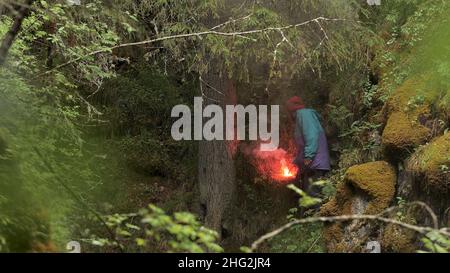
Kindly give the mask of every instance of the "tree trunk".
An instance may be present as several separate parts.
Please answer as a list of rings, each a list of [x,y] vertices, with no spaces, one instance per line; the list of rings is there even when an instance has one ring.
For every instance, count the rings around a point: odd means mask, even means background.
[[[200,200],[203,211],[206,226],[215,230],[221,235],[222,225],[227,208],[232,202],[236,186],[234,161],[233,158],[235,142],[216,140],[210,141],[202,140],[199,144],[198,178],[200,190]],[[224,104],[233,103],[234,86],[231,81],[221,76],[219,67],[221,63],[216,61],[211,62],[210,69],[201,81],[203,96],[203,105],[214,104],[220,105],[225,110]]]
[[[10,29],[5,35],[0,46],[0,66],[4,63],[7,56],[10,48],[12,45],[14,40],[20,31],[23,20],[28,16],[30,10],[30,6],[33,4],[34,0],[26,0],[24,4],[18,6],[17,10],[16,8],[17,13],[16,17]]]
[[[225,211],[232,201],[235,189],[235,170],[234,163],[227,150],[227,143],[223,141],[202,141],[199,145],[199,180],[201,204],[204,210],[205,216],[205,225],[217,231],[221,236],[222,226],[222,222],[224,217]]]

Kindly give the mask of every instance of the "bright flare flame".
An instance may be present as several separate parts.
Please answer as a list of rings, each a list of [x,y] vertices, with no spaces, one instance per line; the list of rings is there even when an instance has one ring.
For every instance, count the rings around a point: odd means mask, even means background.
[[[285,167],[283,170],[283,175],[286,177],[292,177],[293,175],[289,169],[287,168],[289,167]]]
[[[296,165],[292,161],[294,160],[294,156],[288,153],[284,150],[280,148],[274,151],[261,151],[257,149],[252,150],[251,157],[251,164],[255,166],[260,175],[265,178],[274,181],[282,183],[288,183],[292,181],[297,175],[300,171]]]
[[[294,175],[287,165],[285,159],[282,159],[281,162],[282,176],[286,177],[287,178],[294,177]]]

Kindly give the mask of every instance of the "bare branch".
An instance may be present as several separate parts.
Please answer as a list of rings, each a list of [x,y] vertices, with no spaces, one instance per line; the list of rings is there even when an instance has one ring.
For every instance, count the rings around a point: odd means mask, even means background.
[[[220,104],[220,101],[209,97],[206,95],[203,89],[203,84],[207,85],[207,87],[217,91],[218,93],[223,95],[224,94],[213,87],[212,86],[208,86],[208,84],[203,80],[201,76],[199,76],[200,88],[200,90],[202,97],[206,99],[214,102]]]
[[[247,15],[243,17],[235,19],[231,19],[225,22],[215,26],[210,29],[211,30],[215,30],[219,28],[221,28],[230,24],[233,24],[239,21],[245,20],[251,17],[254,14],[251,14]]]
[[[79,61],[87,57],[94,56],[103,53],[110,52],[116,49],[134,46],[140,46],[149,44],[168,40],[192,37],[200,37],[209,35],[213,35],[229,37],[238,37],[242,38],[246,36],[256,34],[275,31],[279,32],[285,30],[299,27],[307,25],[314,22],[316,23],[320,21],[350,21],[346,19],[332,18],[318,17],[313,19],[305,21],[300,23],[288,25],[280,27],[269,27],[261,29],[249,30],[245,31],[227,32],[223,32],[214,30],[210,30],[201,32],[190,33],[161,37],[153,39],[136,42],[126,43],[93,51],[82,56],[75,58],[57,66],[45,72],[39,76],[50,73],[53,70],[61,68]]]
[[[259,245],[296,225],[303,224],[321,222],[323,223],[328,222],[344,222],[354,220],[369,220],[378,221],[390,224],[394,224],[413,231],[423,235],[433,231],[441,234],[450,238],[450,232],[446,228],[438,229],[437,222],[434,220],[437,220],[436,216],[429,206],[422,202],[413,202],[407,205],[418,205],[424,207],[431,216],[433,221],[434,228],[414,225],[393,219],[383,217],[383,215],[393,211],[396,207],[392,207],[387,209],[381,213],[377,215],[346,215],[327,217],[313,217],[301,219],[297,219],[290,222],[284,225],[279,228],[268,233],[262,236],[252,243],[251,250],[254,251],[259,247]]]

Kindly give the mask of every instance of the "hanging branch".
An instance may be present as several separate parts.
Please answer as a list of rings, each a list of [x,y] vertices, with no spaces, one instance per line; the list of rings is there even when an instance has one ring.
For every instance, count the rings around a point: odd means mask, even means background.
[[[31,6],[35,0],[26,0],[24,4],[15,4],[19,7],[15,10],[16,15],[15,19],[11,27],[3,39],[0,48],[0,66],[4,64],[10,48],[12,45],[21,28],[23,20],[27,17],[30,11]]]
[[[105,48],[90,52],[82,56],[77,57],[59,65],[41,74],[40,76],[47,74],[54,70],[59,69],[79,61],[88,57],[94,56],[99,54],[104,53],[110,52],[116,49],[134,46],[140,46],[154,43],[169,40],[184,38],[195,37],[199,37],[211,35],[230,37],[237,37],[247,39],[251,39],[249,35],[257,34],[276,31],[277,32],[282,32],[285,30],[291,29],[307,25],[313,23],[317,23],[320,21],[326,22],[351,21],[347,19],[334,18],[318,17],[316,18],[299,23],[295,24],[287,25],[279,27],[270,27],[259,29],[240,31],[228,32],[216,31],[217,27],[214,27],[209,30],[200,32],[180,34],[156,38],[137,42],[125,43],[110,47]],[[224,23],[218,25],[219,26],[226,24]]]

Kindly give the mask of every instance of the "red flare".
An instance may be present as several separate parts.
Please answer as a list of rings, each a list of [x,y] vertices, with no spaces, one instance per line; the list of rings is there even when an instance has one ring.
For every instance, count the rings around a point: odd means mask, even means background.
[[[285,182],[289,182],[296,177],[299,170],[297,166],[292,163],[294,156],[282,149],[278,149],[274,151],[262,151],[255,149],[252,153],[252,158],[251,162],[255,167],[260,175],[265,178],[282,183]]]
[[[281,161],[282,171],[282,175],[287,178],[295,177],[293,173],[286,164],[285,159],[282,159]]]

